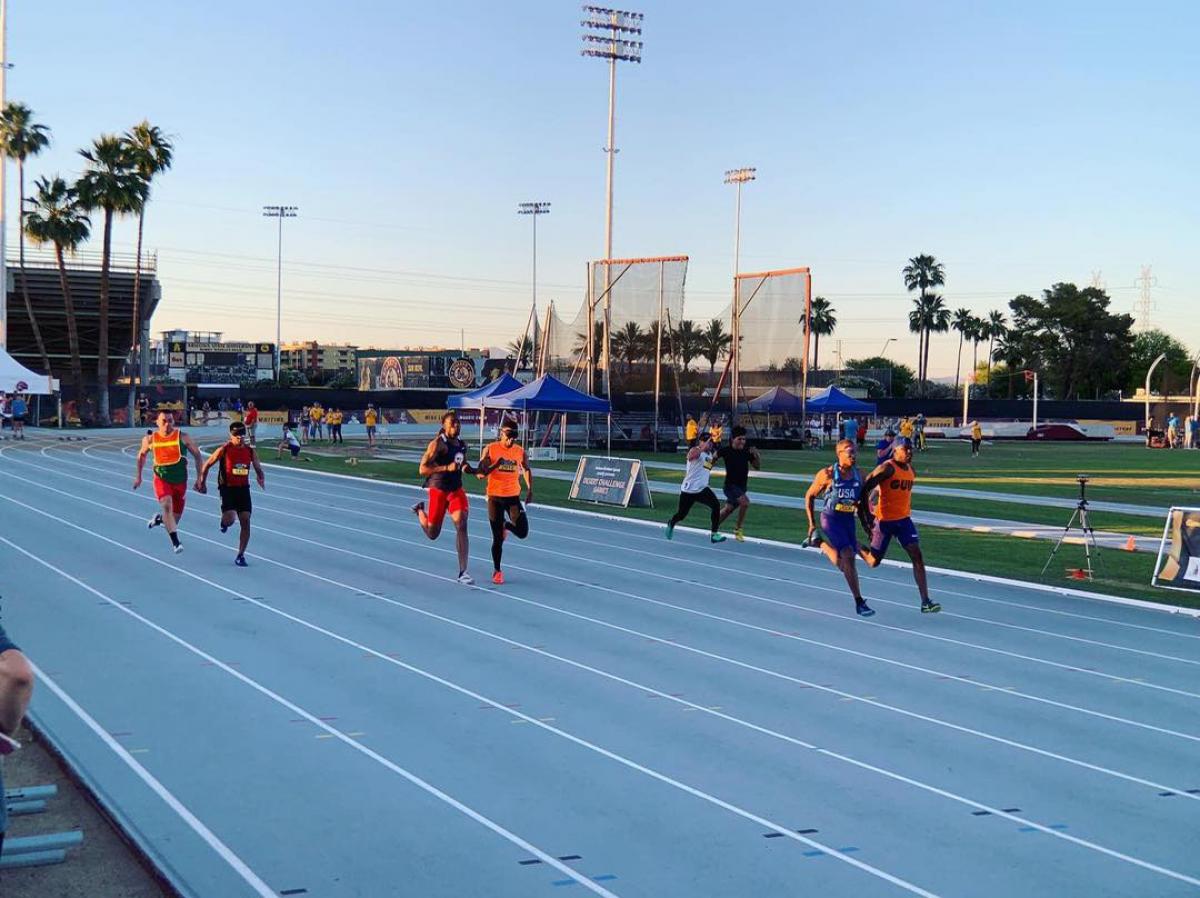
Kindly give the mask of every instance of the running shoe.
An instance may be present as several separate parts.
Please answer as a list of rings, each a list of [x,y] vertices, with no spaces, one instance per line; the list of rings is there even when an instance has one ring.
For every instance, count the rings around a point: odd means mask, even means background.
[[[715,532],[710,535],[710,542],[714,544],[719,543],[726,541],[726,536],[718,532]]]
[[[21,744],[15,740],[0,732],[0,756],[9,755],[21,748]]]
[[[468,572],[464,571],[457,576],[457,581],[460,585],[467,586],[472,586],[476,584],[472,576]]]
[[[161,514],[156,513],[153,518],[150,519],[148,523],[148,529],[152,529],[163,524],[163,520]]]
[[[423,500],[418,502],[411,506],[412,513],[417,514],[424,509],[425,504]]]
[[[942,606],[938,603],[928,600],[923,600],[921,604],[921,613],[936,613],[942,611]]]
[[[859,616],[866,617],[873,616],[876,612],[869,607],[865,601],[856,602],[856,612]]]
[[[740,528],[736,528],[734,535],[736,541],[741,542],[745,542],[745,536],[743,530]]]
[[[666,538],[669,540],[673,539],[673,536],[675,527],[675,523],[668,522],[666,529]]]
[[[811,538],[807,538],[801,542],[802,548],[819,548],[823,542],[821,535],[817,533],[814,533]]]
[[[183,544],[176,544],[172,546],[174,554],[181,554],[183,551]]]
[[[234,564],[240,567],[247,567],[248,565],[244,556],[239,554],[235,559]]]
[[[492,582],[497,585],[503,585],[505,581],[504,577],[501,571],[495,571],[492,577]]]
[[[220,526],[220,531],[223,535],[224,534],[228,531],[228,525],[221,523]]]

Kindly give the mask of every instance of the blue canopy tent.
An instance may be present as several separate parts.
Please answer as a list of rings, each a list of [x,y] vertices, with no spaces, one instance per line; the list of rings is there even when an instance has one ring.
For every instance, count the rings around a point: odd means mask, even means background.
[[[784,416],[791,414],[801,416],[804,410],[804,404],[800,398],[783,388],[776,386],[752,400],[744,404],[744,409],[752,413],[765,414],[767,418],[767,434],[770,435],[772,414]]]
[[[482,387],[469,392],[453,395],[448,398],[447,407],[451,409],[478,408],[480,412],[480,445],[482,450],[484,435],[484,410],[487,406],[486,400],[523,388],[523,384],[505,371],[501,376]]]
[[[512,409],[524,412],[539,411],[584,414],[611,414],[611,404],[608,400],[597,398],[573,388],[548,373],[519,389],[485,399],[484,403],[487,408]]]
[[[875,403],[859,401],[835,387],[831,386],[821,393],[807,400],[806,406],[807,412],[821,414],[867,414],[874,415],[878,409]]]

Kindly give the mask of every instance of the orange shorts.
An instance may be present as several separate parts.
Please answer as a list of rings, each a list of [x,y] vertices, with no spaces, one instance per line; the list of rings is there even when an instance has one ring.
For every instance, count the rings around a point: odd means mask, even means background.
[[[156,498],[161,499],[167,496],[171,496],[173,514],[178,515],[183,511],[185,505],[187,485],[186,481],[181,483],[169,483],[156,476],[154,480],[154,486]]]
[[[431,486],[428,490],[429,497],[427,511],[427,519],[430,525],[436,527],[441,525],[447,512],[454,513],[466,512],[469,508],[469,502],[466,492],[461,487],[452,491],[445,491]]]

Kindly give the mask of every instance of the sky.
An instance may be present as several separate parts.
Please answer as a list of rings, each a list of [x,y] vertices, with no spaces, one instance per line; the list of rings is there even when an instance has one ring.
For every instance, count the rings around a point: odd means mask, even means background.
[[[1098,270],[1117,311],[1133,311],[1141,265],[1154,266],[1154,323],[1200,351],[1197,148],[1200,144],[1200,5],[1193,2],[906,2],[708,4],[644,2],[644,62],[618,69],[614,257],[688,254],[686,315],[703,322],[729,304],[733,263],[734,196],[723,171],[755,165],[759,177],[742,194],[741,270],[810,266],[814,292],[832,301],[839,325],[822,344],[822,364],[878,354],[891,336],[888,357],[914,366],[917,352],[900,272],[909,256],[930,252],[946,266],[946,304],[982,314],[1063,280],[1088,285]],[[531,225],[516,204],[548,200],[553,210],[538,221],[538,295],[572,316],[585,294],[585,261],[604,256],[604,152],[608,89],[606,64],[579,56],[581,7],[569,2],[412,4],[373,0],[152,3],[135,0],[9,0],[8,97],[26,102],[53,132],[53,146],[28,164],[28,176],[79,173],[78,147],[147,118],[175,138],[176,164],[155,183],[146,221],[146,247],[157,252],[163,299],[152,327],[223,331],[228,339],[274,340],[277,222],[261,217],[263,204],[298,205],[283,234],[283,337],[376,346],[508,344],[523,331],[531,296]],[[933,338],[930,376],[954,376],[958,342],[955,334]],[[115,229],[117,249],[133,250],[136,226],[124,220]],[[7,218],[16,219],[16,176],[10,171]]]

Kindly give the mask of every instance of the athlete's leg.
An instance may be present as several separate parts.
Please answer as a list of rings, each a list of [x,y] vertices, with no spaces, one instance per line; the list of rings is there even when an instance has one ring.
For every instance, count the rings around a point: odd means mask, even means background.
[[[863,602],[856,566],[856,553],[854,547],[844,547],[838,553],[836,564],[843,574],[857,605]]]
[[[247,511],[241,511],[236,513],[240,524],[240,529],[238,555],[243,556],[247,548],[250,539],[251,521],[251,512]]]
[[[489,497],[487,503],[487,513],[492,536],[491,553],[495,572],[501,572],[502,550],[507,523],[504,516],[504,509],[501,500],[494,497]]]
[[[926,569],[921,550],[918,542],[913,542],[904,546],[912,562],[914,579],[923,602],[930,602],[928,590]]]
[[[418,502],[413,508],[420,526],[430,540],[437,539],[440,534],[448,504],[446,495],[443,491],[431,488],[428,492],[428,514],[425,502]]]
[[[450,517],[456,528],[456,547],[460,574],[468,569],[469,558],[468,509],[463,509],[451,512]]]
[[[223,533],[230,527],[231,527],[238,516],[236,511],[232,509],[227,510],[223,510],[221,515],[220,526]]]
[[[510,521],[505,523],[505,528],[519,539],[524,539],[528,536],[529,530],[529,522],[523,506],[517,499],[509,504],[508,511]]]
[[[696,500],[710,509],[710,525],[712,534],[716,534],[719,528],[720,522],[720,504],[715,495],[710,488],[706,488],[697,495]]]
[[[737,530],[742,530],[748,509],[751,503],[747,495],[743,495],[739,498],[738,505],[738,517],[735,525]]]
[[[699,494],[680,492],[679,497],[677,510],[670,520],[668,526],[673,527],[687,517],[693,505],[697,500]]]
[[[720,514],[720,522],[722,523],[738,508],[738,504],[727,498],[726,499]]]

